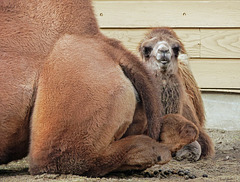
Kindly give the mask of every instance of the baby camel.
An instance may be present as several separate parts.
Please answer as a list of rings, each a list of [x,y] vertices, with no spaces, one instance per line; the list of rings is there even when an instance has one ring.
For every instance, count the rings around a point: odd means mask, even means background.
[[[187,145],[176,153],[176,158],[180,160],[185,158],[196,161],[201,157],[208,157],[214,155],[214,148],[213,143],[204,128],[204,123],[205,119],[202,98],[201,100],[201,95],[195,80],[188,66],[183,63],[179,63],[178,58],[179,54],[186,54],[186,52],[183,44],[172,29],[168,28],[158,28],[152,30],[141,43],[139,49],[143,60],[148,64],[158,83],[158,87],[161,93],[159,96],[161,99],[163,107],[160,108],[162,115],[179,114],[196,125],[199,130],[199,136],[197,141]],[[132,123],[138,123],[136,121]]]

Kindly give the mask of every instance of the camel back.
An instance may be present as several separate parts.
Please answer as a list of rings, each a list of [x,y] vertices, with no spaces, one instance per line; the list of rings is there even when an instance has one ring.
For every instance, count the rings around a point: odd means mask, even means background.
[[[11,1],[3,0],[0,3],[0,27],[1,31],[0,38],[0,52],[17,52],[23,54],[28,54],[47,55],[56,41],[64,34],[77,34],[93,36],[99,32],[98,26],[92,9],[91,1],[87,0],[70,0],[66,1],[62,0],[48,0],[40,1],[30,0],[32,1],[24,0]]]

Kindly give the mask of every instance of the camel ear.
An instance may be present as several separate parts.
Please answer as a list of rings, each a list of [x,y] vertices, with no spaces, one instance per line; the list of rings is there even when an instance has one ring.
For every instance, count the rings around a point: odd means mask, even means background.
[[[145,58],[149,58],[151,53],[153,49],[151,46],[143,46],[142,49],[141,54],[142,52],[142,54]]]
[[[175,57],[177,58],[179,54],[180,50],[180,45],[176,43],[176,45],[175,43],[172,47]]]

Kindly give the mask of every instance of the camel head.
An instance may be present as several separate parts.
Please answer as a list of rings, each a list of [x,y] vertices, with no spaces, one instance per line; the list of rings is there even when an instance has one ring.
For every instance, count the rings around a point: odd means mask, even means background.
[[[182,47],[184,50],[182,43],[181,43],[173,30],[168,28],[159,28],[157,29],[153,29],[145,38],[141,43],[139,49],[141,55],[143,60],[149,64],[155,70],[159,70],[163,72],[175,71],[178,65],[178,56],[181,51]]]

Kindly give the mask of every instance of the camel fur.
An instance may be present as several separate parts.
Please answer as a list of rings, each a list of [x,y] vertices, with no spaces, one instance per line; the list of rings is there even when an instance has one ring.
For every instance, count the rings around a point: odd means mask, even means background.
[[[90,0],[50,0],[36,1],[18,0],[14,1],[2,0],[0,4],[0,84],[0,164],[5,164],[11,161],[23,158],[29,154],[30,166],[30,171],[32,175],[46,173],[74,174],[92,176],[102,176],[112,171],[135,169],[144,169],[155,164],[163,164],[171,160],[171,153],[185,145],[194,141],[198,136],[198,130],[195,125],[182,118],[172,129],[163,129],[169,127],[167,120],[163,121],[159,110],[162,106],[161,100],[157,97],[158,89],[150,71],[137,57],[123,47],[120,42],[106,37],[100,32],[93,11]],[[137,105],[135,90],[139,93],[147,121],[148,136],[143,134],[137,135],[130,132],[125,136],[126,129],[131,125]],[[175,139],[168,138],[168,133],[180,139],[177,143]],[[155,141],[160,138],[168,142]],[[168,122],[176,122],[174,119]]]
[[[194,78],[189,66],[184,63],[179,62],[178,58],[179,54],[187,54],[183,44],[180,40],[176,34],[172,29],[163,27],[154,29],[146,35],[146,36],[140,44],[139,49],[142,59],[147,63],[152,71],[152,73],[158,81],[158,87],[161,93],[159,96],[162,102],[163,107],[159,109],[163,115],[174,114],[178,114],[182,116],[193,123],[198,127],[199,131],[199,137],[197,140],[199,144],[193,143],[193,149],[197,146],[201,146],[197,155],[193,156],[190,153],[189,156],[190,160],[197,160],[201,157],[209,157],[214,155],[214,146],[212,141],[206,132],[204,128],[205,120],[205,116],[203,104],[200,91]],[[182,151],[177,153],[180,159]]]

